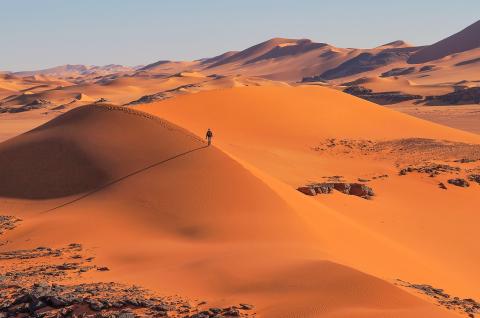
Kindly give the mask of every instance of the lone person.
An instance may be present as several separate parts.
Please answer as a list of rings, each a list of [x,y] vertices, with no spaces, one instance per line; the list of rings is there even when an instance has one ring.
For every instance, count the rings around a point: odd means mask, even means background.
[[[206,133],[206,137],[208,144],[209,147],[211,144],[211,142],[213,135],[212,131],[209,129],[211,128],[209,128]]]

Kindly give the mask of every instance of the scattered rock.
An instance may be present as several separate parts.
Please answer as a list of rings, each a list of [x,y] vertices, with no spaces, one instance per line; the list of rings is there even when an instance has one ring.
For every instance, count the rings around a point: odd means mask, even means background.
[[[300,187],[297,190],[307,195],[313,196],[319,194],[326,194],[331,193],[334,189],[345,194],[357,196],[365,199],[369,199],[375,195],[373,190],[369,187],[364,184],[356,183],[351,183],[337,182],[335,183],[318,183]]]
[[[22,220],[14,216],[2,215],[0,215],[0,235],[2,235],[5,231],[12,230],[17,227],[17,224]]]
[[[447,189],[447,188],[445,184],[441,182],[438,184],[438,185],[440,189],[448,190]]]
[[[114,283],[96,283],[73,285],[67,285],[49,284],[42,282],[26,287],[22,287],[14,284],[8,285],[0,285],[1,290],[0,307],[0,317],[43,317],[47,318],[62,317],[103,317],[130,318],[143,316],[154,317],[187,317],[191,318],[232,317],[253,317],[244,313],[239,310],[251,310],[254,305],[242,304],[238,307],[234,306],[223,308],[200,309],[199,305],[195,306],[190,305],[186,300],[176,296],[157,297],[149,291],[135,286],[130,286]]]
[[[476,104],[480,104],[480,87],[465,87],[467,88],[462,88],[450,93],[443,95],[431,96],[427,96],[425,99],[427,105],[457,105]]]
[[[252,305],[243,303],[241,304],[240,305],[240,309],[245,310],[251,310],[255,307]]]
[[[461,299],[458,297],[453,297],[445,292],[443,289],[435,288],[430,285],[422,284],[412,284],[408,282],[397,279],[397,284],[406,287],[415,289],[422,293],[435,299],[439,305],[443,306],[448,309],[458,311],[462,311],[470,317],[475,317],[475,314],[480,314],[480,304],[474,300],[470,298],[465,299]]]
[[[426,66],[422,66],[419,70],[419,72],[426,72],[431,71],[435,69],[435,65],[424,65]]]
[[[400,170],[398,174],[402,176],[412,172],[423,173],[429,174],[431,176],[436,176],[442,173],[458,172],[461,170],[459,167],[455,167],[444,164],[424,164],[426,165],[414,166],[409,166]]]
[[[240,311],[236,308],[234,307],[224,308],[223,314],[226,316],[236,316],[234,317],[240,316]]]
[[[478,161],[478,159],[462,158],[463,159],[454,160],[454,162],[463,163],[470,163]]]
[[[450,179],[449,178],[448,183],[459,187],[468,187],[470,186],[469,182],[464,179],[460,178],[456,178],[454,179]]]
[[[380,77],[388,77],[405,75],[410,74],[415,72],[416,68],[414,67],[404,67],[402,68],[394,68],[388,71],[381,74]]]
[[[477,183],[480,184],[480,174],[472,174],[468,176],[468,178],[469,180]]]
[[[352,86],[345,89],[344,92],[358,97],[381,105],[387,105],[394,104],[410,100],[423,99],[422,95],[414,95],[400,92],[396,91],[386,92],[374,92],[370,89],[360,86]]]

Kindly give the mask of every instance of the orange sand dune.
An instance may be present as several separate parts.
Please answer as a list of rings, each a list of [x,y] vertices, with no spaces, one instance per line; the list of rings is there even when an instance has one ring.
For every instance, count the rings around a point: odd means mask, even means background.
[[[324,138],[385,140],[414,137],[450,140],[480,144],[479,136],[413,118],[339,92],[322,87],[270,88],[259,87],[207,92],[143,106],[139,108],[167,119],[192,131],[201,136],[208,126],[216,133],[216,144],[249,167],[254,167],[260,176],[282,181],[286,187],[292,189],[309,182],[322,180],[323,176],[341,175],[348,180],[354,180],[365,175],[389,174],[390,178],[386,181],[378,180],[371,183],[380,196],[371,202],[338,194],[325,198],[288,198],[296,202],[291,204],[298,208],[306,200],[319,205],[307,207],[302,205],[301,212],[320,232],[324,231],[325,219],[312,211],[329,207],[336,213],[401,247],[399,251],[383,251],[379,246],[371,256],[371,242],[362,244],[363,248],[356,245],[354,236],[342,232],[342,239],[361,251],[363,258],[349,250],[339,241],[331,242],[330,254],[337,260],[373,274],[391,278],[398,277],[413,281],[429,282],[463,295],[479,296],[476,286],[480,283],[477,270],[480,259],[470,252],[475,249],[475,225],[480,221],[472,209],[472,202],[478,202],[480,189],[475,186],[463,191],[455,189],[443,193],[431,178],[412,177],[400,179],[394,156],[386,161],[376,161],[366,157],[345,155],[323,156],[312,150]],[[286,198],[288,191],[275,181],[271,186],[278,190],[282,189],[282,197]],[[392,260],[398,258],[393,264],[385,264],[385,258]],[[416,154],[412,152],[411,157],[415,159]],[[451,226],[454,219],[456,226]]]
[[[23,93],[31,94],[37,92],[48,90],[61,86],[69,86],[74,85],[67,81],[62,80],[50,77],[37,75],[38,76],[21,77],[10,74],[0,74],[0,100],[6,98],[10,96],[19,95]]]
[[[139,284],[164,292],[207,298],[212,304],[233,301],[254,303],[262,317],[454,317],[457,316],[416,297],[382,280],[328,260],[350,252],[356,260],[367,257],[367,268],[378,253],[388,257],[382,262],[392,267],[402,259],[408,262],[417,260],[415,254],[384,237],[379,236],[320,203],[304,196],[254,167],[250,171],[215,147],[206,148],[204,142],[185,130],[163,120],[127,108],[100,106],[84,106],[71,111],[32,131],[0,144],[0,157],[9,169],[2,169],[2,178],[8,185],[1,194],[3,206],[24,219],[23,225],[5,236],[10,242],[0,250],[80,242],[95,253],[98,261],[112,269],[104,274],[88,274],[85,280],[108,279]],[[255,95],[260,89],[247,88],[197,94],[200,108],[203,98],[219,95],[212,105],[218,110],[226,105],[221,102],[223,94]],[[260,118],[243,123],[252,130],[243,137],[251,137],[263,125]],[[287,88],[270,88],[266,91],[277,94],[279,98],[294,91]],[[229,101],[250,111],[257,106],[244,104],[245,99]],[[276,139],[281,143],[283,135],[258,138],[262,143]],[[30,184],[23,192],[19,188],[28,176]],[[189,106],[188,97],[175,99]],[[294,133],[299,131],[292,126],[289,130]],[[400,118],[409,118],[389,111]],[[224,114],[225,122],[232,121]],[[307,93],[305,98],[315,100]],[[52,185],[61,181],[61,187]],[[293,135],[284,142],[294,140]]]
[[[187,73],[186,75],[156,78],[154,77],[121,77],[111,80],[107,80],[99,82],[79,84],[66,87],[60,87],[30,94],[21,94],[13,98],[8,99],[3,105],[7,106],[24,105],[38,99],[48,100],[56,105],[65,104],[70,107],[74,107],[84,105],[84,102],[91,102],[103,98],[108,100],[114,103],[123,104],[139,98],[144,95],[150,94],[184,85],[205,81],[205,79],[197,75],[191,76]],[[87,99],[78,98],[87,95]]]

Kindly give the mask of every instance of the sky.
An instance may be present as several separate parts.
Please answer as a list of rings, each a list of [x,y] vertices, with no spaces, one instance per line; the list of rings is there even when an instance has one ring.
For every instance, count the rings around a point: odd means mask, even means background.
[[[1,3],[0,12],[0,70],[18,71],[40,69],[65,64],[103,65],[107,64],[142,65],[161,60],[190,60],[214,56],[230,50],[241,50],[274,37],[305,38],[342,47],[369,48],[400,39],[416,45],[431,44],[461,30],[479,19],[480,0],[407,0],[397,1],[375,0],[346,0],[340,1],[320,0],[146,0],[8,0]]]

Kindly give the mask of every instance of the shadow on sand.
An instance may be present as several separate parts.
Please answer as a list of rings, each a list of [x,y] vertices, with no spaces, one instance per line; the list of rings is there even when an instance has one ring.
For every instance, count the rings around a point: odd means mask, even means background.
[[[72,200],[52,208],[42,212],[45,213],[53,211],[74,203],[79,201],[96,193],[102,190],[122,181],[128,178],[141,173],[145,171],[178,158],[185,156],[191,153],[208,147],[206,144],[205,146],[199,147],[179,154],[158,162],[152,164],[146,167],[140,169],[121,177],[106,183]]]

